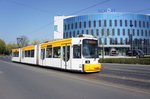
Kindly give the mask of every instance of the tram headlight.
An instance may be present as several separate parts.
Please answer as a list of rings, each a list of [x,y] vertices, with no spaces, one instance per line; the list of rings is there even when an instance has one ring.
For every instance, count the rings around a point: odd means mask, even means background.
[[[88,60],[86,60],[85,63],[89,64],[91,62]]]

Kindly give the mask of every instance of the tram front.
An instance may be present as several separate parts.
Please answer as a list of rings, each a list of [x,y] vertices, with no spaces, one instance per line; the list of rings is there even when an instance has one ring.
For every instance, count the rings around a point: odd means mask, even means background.
[[[83,68],[83,72],[99,72],[101,69],[101,64],[97,61],[99,60],[98,49],[98,40],[94,39],[83,39],[82,44],[82,54],[83,58],[82,56]]]

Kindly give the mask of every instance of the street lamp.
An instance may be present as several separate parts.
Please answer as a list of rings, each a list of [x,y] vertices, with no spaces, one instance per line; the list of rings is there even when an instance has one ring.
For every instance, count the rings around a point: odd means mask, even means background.
[[[130,27],[131,27],[131,31],[129,35],[129,39],[131,48],[131,50],[133,50],[132,46],[133,48],[132,44],[133,42],[132,41],[133,37],[132,32],[132,28],[133,26],[131,22]]]
[[[105,50],[105,46],[103,45],[105,45],[107,41],[106,42],[105,39],[106,37],[108,41],[108,39],[110,35],[110,30],[112,29],[107,30],[109,29],[102,28],[103,30],[102,31],[103,35],[99,38],[101,40],[102,48],[102,59],[104,59],[104,56],[105,52],[104,54]],[[103,41],[102,39],[103,37]]]

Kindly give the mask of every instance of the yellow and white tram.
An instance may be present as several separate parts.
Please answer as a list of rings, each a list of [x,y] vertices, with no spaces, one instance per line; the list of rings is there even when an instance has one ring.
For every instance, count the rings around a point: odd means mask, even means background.
[[[101,65],[102,64],[98,63],[99,58],[98,57],[98,42],[96,38],[90,37],[92,38],[86,37],[76,37],[78,38],[73,38],[58,40],[53,41],[44,43],[37,45],[26,46],[26,47],[15,49],[12,50],[12,61],[17,62],[32,64],[43,66],[47,66],[52,67],[76,71],[87,72],[99,72],[101,69]]]

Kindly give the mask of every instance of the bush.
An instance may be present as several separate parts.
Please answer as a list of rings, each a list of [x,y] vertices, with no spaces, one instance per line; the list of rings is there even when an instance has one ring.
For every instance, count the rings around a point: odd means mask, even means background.
[[[102,63],[115,63],[128,64],[141,64],[150,65],[150,58],[106,58],[104,59],[100,59],[99,62]]]

